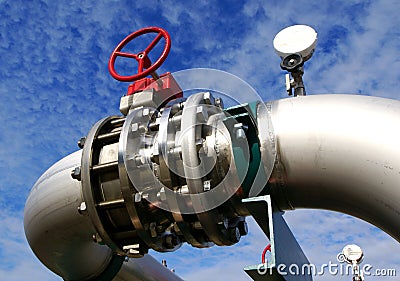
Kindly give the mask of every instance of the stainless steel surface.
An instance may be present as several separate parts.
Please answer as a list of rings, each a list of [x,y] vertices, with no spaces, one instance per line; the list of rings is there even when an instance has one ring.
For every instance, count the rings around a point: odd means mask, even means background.
[[[34,253],[46,267],[66,280],[88,280],[101,274],[108,265],[113,253],[109,247],[93,242],[92,235],[96,232],[88,216],[84,214],[79,214],[78,209],[83,201],[81,183],[71,178],[71,171],[76,167],[80,166],[82,151],[77,151],[56,163],[45,172],[38,180],[34,186],[27,200],[24,213],[24,226],[27,239]],[[182,280],[150,256],[146,254],[144,258],[136,259],[130,259],[129,262],[124,262],[120,271],[113,280],[117,281],[134,280],[152,281],[159,280]]]
[[[98,241],[102,240],[119,252],[142,243],[137,231],[144,231],[153,238],[174,232],[182,239],[198,247],[210,246],[209,241],[226,246],[237,241],[224,229],[216,229],[210,214],[218,214],[224,218],[221,222],[237,232],[237,226],[231,226],[228,220],[237,221],[239,217],[231,211],[235,208],[232,198],[227,197],[225,203],[200,215],[195,213],[186,215],[190,220],[190,224],[182,217],[147,201],[142,197],[155,188],[151,184],[154,179],[166,183],[163,187],[157,185],[156,201],[174,210],[183,206],[169,197],[177,191],[182,195],[191,190],[190,198],[210,186],[209,178],[199,181],[198,156],[203,153],[212,159],[208,150],[216,149],[216,166],[230,163],[228,171],[218,169],[213,172],[217,182],[222,177],[229,178],[221,185],[222,190],[229,192],[228,187],[236,188],[235,179],[238,173],[231,161],[226,162],[232,153],[226,146],[231,143],[230,135],[224,139],[225,126],[216,113],[204,110],[204,105],[199,103],[201,94],[192,100],[195,111],[186,111],[183,104],[151,119],[152,127],[143,120],[137,123],[128,122],[119,141],[116,137],[122,123],[119,119],[105,118],[93,128],[85,143],[81,163],[81,152],[77,152],[56,163],[37,181],[26,203],[24,224],[27,238],[34,252],[47,267],[66,280],[87,280],[101,274],[111,261],[112,251],[109,247],[93,242],[93,233]],[[358,217],[379,227],[399,241],[400,195],[400,102],[381,98],[350,95],[316,95],[274,101],[266,104],[266,110],[258,110],[260,114],[271,114],[273,128],[268,124],[268,132],[259,132],[262,162],[266,165],[264,172],[268,175],[271,169],[271,159],[275,159],[272,175],[268,182],[274,199],[281,210],[300,208],[317,208],[338,211]],[[171,273],[165,268],[159,268],[160,264],[152,262],[147,263],[145,259],[133,259],[124,264],[116,280],[129,280],[131,274],[142,280],[160,280]],[[133,188],[134,180],[126,175],[122,154],[127,157],[132,156],[139,166],[147,166],[153,174],[146,181],[150,187],[139,192]],[[141,129],[150,130],[151,134],[144,145],[125,147],[136,143],[129,140],[127,132],[132,132],[135,124]],[[202,122],[216,130],[202,132],[196,127],[202,114],[205,114]],[[130,214],[126,211],[127,201],[139,209],[137,214]],[[258,116],[258,122],[263,123],[271,123],[268,117]],[[172,110],[183,113],[184,118],[173,117]],[[182,131],[189,131],[181,143]],[[131,148],[135,151],[136,155],[127,155]],[[148,268],[157,269],[154,277]],[[211,182],[211,189],[208,194],[217,188]],[[111,234],[112,241],[104,241]],[[138,225],[139,220],[143,225],[142,230]],[[74,179],[70,174],[75,168]],[[167,142],[160,141],[165,135]],[[121,197],[124,190],[128,196]],[[82,176],[83,191],[80,180]]]
[[[92,222],[96,230],[95,234],[101,238],[97,241],[107,245],[115,252],[121,255],[123,252],[120,248],[110,236],[107,230],[105,229],[103,219],[97,207],[99,199],[99,197],[104,201],[119,199],[114,196],[110,198],[105,198],[106,196],[104,190],[105,183],[93,176],[95,166],[100,165],[107,161],[101,162],[101,150],[93,148],[98,136],[102,135],[102,130],[104,126],[112,120],[116,120],[120,118],[113,116],[111,117],[107,117],[100,120],[93,126],[85,140],[85,144],[82,151],[82,156],[81,163],[77,164],[77,166],[81,165],[81,182],[83,198],[87,207],[87,211]],[[109,135],[107,131],[106,135]]]
[[[92,241],[92,236],[95,231],[88,216],[80,215],[77,210],[83,201],[80,182],[71,178],[71,172],[75,167],[80,166],[81,156],[81,151],[77,151],[56,163],[41,176],[33,187],[25,206],[24,217],[24,226],[27,239],[35,255],[51,270],[66,280],[84,280],[95,277],[105,269],[112,256],[110,248],[96,244]]]
[[[157,261],[151,256],[147,254],[141,258],[137,259],[130,259],[129,262],[123,264],[121,270],[113,280],[114,281],[183,281],[178,276],[163,265]]]
[[[216,114],[221,109],[213,105],[211,106],[201,106],[204,102],[206,94],[211,95],[208,93],[200,93],[190,96],[187,100],[183,109],[181,126],[182,138],[181,142],[183,167],[187,185],[189,189],[192,206],[202,227],[209,238],[214,243],[221,246],[234,244],[234,242],[230,241],[226,234],[227,230],[221,227],[219,214],[217,208],[209,209],[203,207],[210,203],[203,199],[203,196],[198,196],[204,191],[203,182],[204,177],[209,173],[211,169],[215,167],[215,163],[212,165],[205,165],[201,163],[197,147],[197,140],[203,140],[202,131],[202,125],[206,124],[209,115]]]
[[[176,174],[183,174],[182,159],[177,157],[173,157],[174,155],[168,156],[171,154],[168,152],[174,149],[175,143],[176,132],[181,130],[181,115],[175,115],[180,111],[174,113],[172,107],[164,109],[160,118],[160,123],[158,135],[158,147],[160,171],[160,179],[165,185],[172,189],[174,184],[171,178],[171,170],[176,172]],[[185,221],[183,214],[179,211],[182,204],[187,202],[180,202],[177,197],[168,192],[166,194],[168,205],[171,211],[172,216],[180,233],[188,243],[195,247],[200,248],[208,247],[212,245],[212,243],[208,243],[204,241],[195,233],[195,229],[191,227],[189,223]],[[172,122],[168,122],[171,118]]]
[[[367,96],[345,95],[314,95],[280,100],[272,102],[272,121],[277,140],[278,158],[271,182],[278,182],[273,191],[281,209],[286,210],[294,208],[312,208],[332,210],[348,214],[367,221],[380,228],[400,242],[400,152],[400,101]]]
[[[233,196],[240,186],[232,156],[230,133],[223,122],[226,117],[221,108],[215,105],[213,96],[208,92],[200,92],[189,97],[183,104],[165,108],[161,111],[145,107],[131,108],[121,131],[119,150],[119,174],[124,200],[132,222],[138,235],[147,246],[159,252],[174,251],[185,241],[196,247],[209,247],[214,243],[220,245],[231,245],[238,242],[238,237],[229,233],[236,231],[239,215],[233,212],[229,200]]]
[[[148,212],[147,205],[144,209],[141,205],[145,205],[157,202],[157,194],[161,186],[160,182],[154,174],[154,166],[150,160],[151,156],[154,152],[154,142],[158,132],[148,130],[148,125],[155,113],[154,109],[140,107],[135,109],[131,110],[123,127],[120,140],[119,148],[120,178],[123,177],[121,191],[125,201],[127,211],[139,237],[149,247],[157,251],[163,252],[175,250],[181,246],[181,243],[177,243],[169,248],[165,247],[165,235],[170,235],[170,228],[172,223],[160,223],[160,220],[150,216],[145,212]],[[161,209],[155,216],[159,218],[163,218],[163,212]],[[140,200],[132,200],[136,193]],[[143,197],[149,198],[149,201],[143,199],[144,203],[141,203]],[[155,230],[149,230],[150,226]],[[127,172],[130,182],[126,176]],[[156,231],[156,227],[161,230]]]
[[[271,104],[267,104],[259,103],[257,106],[257,123],[259,127],[258,130],[258,138],[260,143],[260,147],[261,159],[260,168],[264,170],[266,179],[270,178],[274,168],[277,153],[276,148],[276,143],[274,130],[271,118],[271,112],[272,108]],[[253,187],[249,193],[249,197],[253,197],[259,195],[264,187],[260,185],[253,185]]]

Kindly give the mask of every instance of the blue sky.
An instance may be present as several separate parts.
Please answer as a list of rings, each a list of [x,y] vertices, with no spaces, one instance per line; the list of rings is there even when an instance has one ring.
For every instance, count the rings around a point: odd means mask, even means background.
[[[313,58],[306,66],[305,83],[309,94],[326,93],[351,93],[399,99],[400,66],[399,57],[400,43],[399,18],[400,2],[395,0],[369,1],[310,1],[302,0],[270,1],[148,1],[46,1],[0,0],[0,210],[0,279],[6,281],[38,280],[43,281],[61,280],[39,263],[28,246],[23,233],[22,216],[25,200],[36,179],[53,163],[77,149],[76,141],[87,133],[95,122],[102,117],[118,113],[119,98],[125,93],[127,84],[113,80],[107,70],[108,57],[118,42],[131,32],[147,26],[159,26],[165,28],[172,36],[172,47],[169,57],[158,72],[172,72],[188,68],[207,67],[227,71],[240,77],[252,85],[264,100],[286,98],[283,73],[279,67],[279,60],[272,48],[273,37],[281,29],[293,24],[306,24],[315,28],[319,35],[318,46]],[[380,268],[395,268],[400,275],[400,245],[385,233],[366,223],[348,216],[325,211],[300,210],[286,213],[285,217],[310,260],[318,265],[333,260],[346,243],[357,243],[364,249],[368,263]],[[248,280],[241,267],[259,262],[260,251],[266,243],[262,234],[250,220],[251,234],[234,247],[215,247],[205,250],[192,249],[188,245],[169,255],[155,254],[158,259],[165,257],[181,276],[188,280]],[[351,280],[347,277],[322,276],[314,280]],[[367,280],[390,280],[391,278],[371,277]]]

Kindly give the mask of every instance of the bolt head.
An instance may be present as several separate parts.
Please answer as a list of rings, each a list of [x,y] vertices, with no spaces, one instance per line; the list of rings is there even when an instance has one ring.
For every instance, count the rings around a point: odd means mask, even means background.
[[[81,167],[76,167],[71,173],[71,177],[74,179],[79,180],[77,181],[81,181]]]
[[[238,227],[233,227],[228,229],[229,240],[234,243],[238,243],[240,241],[241,235],[239,230]]]
[[[222,99],[220,98],[216,98],[215,101],[215,105],[220,108],[222,109],[224,108],[224,104]]]
[[[81,202],[80,207],[79,205],[78,210],[79,214],[83,214],[86,210],[87,212],[87,207],[85,202]]]
[[[248,234],[248,226],[246,222],[247,221],[240,221],[238,224],[238,228],[241,235],[242,236],[244,236]]]
[[[244,140],[246,139],[246,135],[244,130],[242,129],[244,128],[238,128],[236,131],[236,138],[239,140]]]
[[[213,96],[210,92],[205,92],[203,95],[203,100],[205,104],[211,105],[215,104],[215,100]]]
[[[84,146],[86,139],[86,137],[82,137],[79,141],[78,139],[78,147],[82,149]]]

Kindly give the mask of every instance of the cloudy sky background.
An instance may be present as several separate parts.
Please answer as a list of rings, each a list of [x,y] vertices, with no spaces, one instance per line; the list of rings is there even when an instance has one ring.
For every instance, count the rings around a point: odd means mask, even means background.
[[[274,35],[283,28],[295,24],[306,24],[315,28],[319,35],[319,44],[312,60],[307,63],[304,79],[309,94],[324,93],[350,93],[400,99],[398,88],[400,80],[400,41],[399,20],[400,2],[395,0],[369,1],[308,1],[304,0],[272,1],[197,1],[193,2],[159,1],[48,1],[0,0],[0,226],[0,281],[27,280],[53,281],[61,279],[50,272],[36,259],[25,240],[23,229],[23,207],[30,190],[37,178],[56,161],[77,149],[76,141],[87,133],[97,120],[108,115],[118,114],[119,99],[125,93],[127,84],[113,80],[106,69],[109,55],[119,41],[132,32],[146,26],[159,26],[167,29],[172,38],[172,51],[159,73],[201,67],[220,69],[237,75],[252,85],[264,100],[286,98],[283,73],[279,67],[279,59],[273,51],[272,42]],[[365,250],[365,262],[377,268],[394,268],[400,276],[400,245],[385,233],[366,223],[348,216],[325,211],[298,210],[284,215],[311,262],[321,264],[335,261],[336,255],[347,243],[357,243]],[[261,251],[267,240],[250,219],[250,234],[236,246],[201,250],[186,246],[174,253],[166,255],[154,254],[158,259],[167,258],[168,264],[187,280],[249,280],[242,269],[246,265],[258,263]],[[350,277],[324,275],[314,280],[351,280]],[[366,280],[396,280],[396,277],[370,277]]]

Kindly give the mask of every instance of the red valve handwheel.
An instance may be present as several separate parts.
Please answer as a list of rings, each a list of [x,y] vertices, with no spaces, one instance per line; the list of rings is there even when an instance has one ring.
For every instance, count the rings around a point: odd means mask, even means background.
[[[113,51],[109,60],[108,67],[110,73],[112,77],[120,81],[127,82],[131,82],[145,77],[156,71],[166,59],[170,50],[171,44],[171,40],[169,34],[164,29],[157,27],[146,27],[130,34],[118,44],[118,45]],[[145,50],[136,54],[121,52],[122,49],[131,41],[136,38],[140,36],[149,33],[158,33],[154,40],[147,46]],[[138,73],[130,76],[124,76],[117,73],[115,69],[115,61],[118,56],[122,57],[133,58],[137,60],[138,64]],[[149,53],[156,45],[161,39],[163,36],[165,40],[165,45],[162,53],[160,57],[152,64],[148,56]]]

